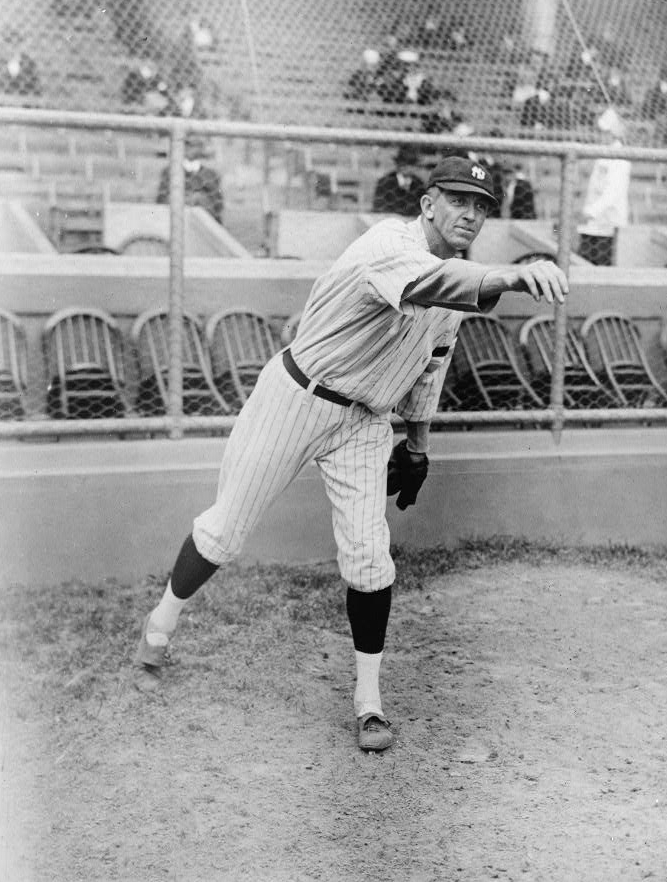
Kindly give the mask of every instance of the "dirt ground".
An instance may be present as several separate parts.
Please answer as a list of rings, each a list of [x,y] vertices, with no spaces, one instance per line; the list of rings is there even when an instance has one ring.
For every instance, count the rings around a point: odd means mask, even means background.
[[[138,691],[131,661],[142,617],[161,591],[161,582],[149,577],[139,587],[120,584],[18,587],[0,595],[2,777],[0,781],[0,879],[4,882],[155,882],[166,879],[181,882],[296,882],[300,880],[390,882],[517,880],[556,882],[628,882],[667,879],[667,557],[627,553],[575,553],[529,548],[484,547],[455,552],[398,553],[399,572],[382,674],[384,703],[398,740],[384,755],[359,752],[351,712],[353,661],[341,587],[331,565],[293,568],[258,567],[219,574],[190,604],[173,645],[173,662],[156,693]]]

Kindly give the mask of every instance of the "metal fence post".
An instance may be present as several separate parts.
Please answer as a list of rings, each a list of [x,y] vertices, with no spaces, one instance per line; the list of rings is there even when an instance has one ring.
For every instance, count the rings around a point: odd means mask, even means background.
[[[565,352],[567,329],[567,303],[555,304],[554,322],[555,326],[554,353],[550,401],[553,412],[552,433],[556,444],[560,442],[564,421],[564,386]],[[569,277],[570,252],[573,230],[572,217],[574,198],[574,179],[576,168],[576,154],[569,150],[561,157],[561,185],[559,207],[558,240],[557,262],[565,274]]]
[[[185,186],[184,158],[185,130],[183,124],[175,124],[171,130],[169,171],[170,185],[170,266],[169,289],[169,409],[170,429],[169,434],[172,439],[183,438],[183,378],[182,345],[184,301],[184,228]]]

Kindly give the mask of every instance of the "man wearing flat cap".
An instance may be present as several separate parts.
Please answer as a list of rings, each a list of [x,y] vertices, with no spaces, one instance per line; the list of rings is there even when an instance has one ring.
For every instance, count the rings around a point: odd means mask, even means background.
[[[414,504],[428,471],[429,423],[435,413],[463,313],[490,310],[505,290],[524,291],[537,301],[562,302],[569,288],[562,270],[550,260],[526,265],[488,266],[457,258],[476,238],[495,199],[490,172],[482,164],[456,155],[443,159],[431,172],[420,200],[420,214],[411,220],[391,216],[378,222],[347,248],[337,261],[314,282],[291,347],[277,354],[263,370],[230,435],[224,451],[216,502],[194,520],[192,532],[184,541],[160,602],[145,618],[136,661],[152,676],[163,664],[183,605],[213,574],[236,556],[263,512],[310,461],[318,466],[332,509],[333,528],[354,649],[356,676],[353,705],[357,743],[363,751],[381,751],[392,745],[393,735],[381,701],[379,677],[395,573],[386,514],[387,497],[394,496],[400,512]],[[394,412],[404,419],[406,437],[396,444],[390,416]],[[322,723],[329,732],[340,732],[323,706]]]
[[[395,158],[395,168],[377,180],[373,198],[373,211],[381,213],[393,213],[408,217],[414,217],[419,214],[421,197],[424,191],[424,182],[419,170],[420,152],[412,145],[400,145]]]

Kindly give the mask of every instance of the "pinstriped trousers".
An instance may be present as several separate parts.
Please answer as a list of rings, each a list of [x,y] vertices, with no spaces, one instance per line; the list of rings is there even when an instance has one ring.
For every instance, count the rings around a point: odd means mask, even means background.
[[[367,592],[381,590],[394,583],[395,569],[389,550],[390,540],[386,514],[387,464],[393,444],[393,432],[388,415],[375,415],[364,406],[356,403],[346,407],[321,399],[297,384],[284,368],[281,355],[276,355],[264,368],[253,391],[238,417],[225,447],[215,503],[194,520],[193,539],[200,554],[213,563],[223,565],[240,553],[244,542],[267,508],[309,462],[314,460],[319,468],[332,509],[333,530],[338,552],[338,563],[342,579],[355,589]]]

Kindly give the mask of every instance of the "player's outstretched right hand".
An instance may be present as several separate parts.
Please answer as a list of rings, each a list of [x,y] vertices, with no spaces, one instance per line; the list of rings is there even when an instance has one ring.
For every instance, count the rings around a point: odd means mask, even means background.
[[[516,284],[511,286],[515,290],[525,290],[538,302],[543,299],[550,303],[556,302],[563,303],[565,297],[569,292],[569,286],[567,278],[562,269],[555,262],[548,260],[538,260],[532,263],[516,265],[515,270],[517,275]]]

